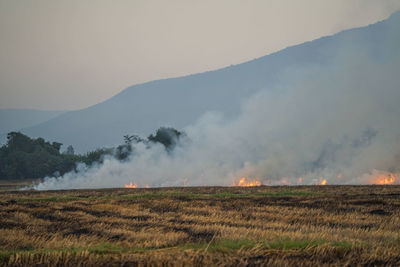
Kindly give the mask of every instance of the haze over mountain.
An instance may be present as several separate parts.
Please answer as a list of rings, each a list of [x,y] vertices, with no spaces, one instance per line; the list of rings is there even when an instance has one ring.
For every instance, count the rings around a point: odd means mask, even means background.
[[[42,110],[22,109],[0,109],[0,136],[2,137],[12,131],[17,131],[23,128],[31,127],[36,125],[47,121],[54,118],[59,115],[64,113],[67,111],[46,111]],[[3,137],[0,142],[4,142]]]
[[[366,27],[344,31],[335,35],[318,39],[310,42],[287,48],[278,52],[241,64],[213,71],[181,77],[154,81],[129,87],[110,99],[101,103],[82,110],[68,112],[57,117],[32,127],[25,128],[21,131],[32,137],[43,137],[47,139],[59,141],[66,145],[73,145],[76,151],[81,152],[105,146],[111,146],[122,142],[122,136],[126,134],[148,135],[161,126],[170,126],[180,129],[194,122],[205,113],[211,111],[217,111],[231,118],[238,114],[242,102],[262,89],[275,90],[284,90],[278,86],[284,81],[286,85],[302,82],[304,70],[315,68],[328,68],[337,60],[336,55],[343,55],[356,49],[365,53],[376,61],[392,61],[393,56],[398,56],[400,44],[400,11],[386,20]]]

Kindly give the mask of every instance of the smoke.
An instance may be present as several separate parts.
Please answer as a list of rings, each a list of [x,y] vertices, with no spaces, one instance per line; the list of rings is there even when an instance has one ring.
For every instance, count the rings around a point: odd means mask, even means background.
[[[214,113],[205,114],[194,124],[184,129],[188,137],[177,145],[173,151],[166,152],[162,145],[154,144],[150,148],[140,143],[136,145],[135,151],[127,161],[121,162],[110,157],[105,159],[103,163],[89,168],[81,166],[77,172],[68,173],[61,177],[46,178],[44,182],[34,188],[42,190],[55,189],[121,187],[131,181],[139,186],[228,185],[244,176],[261,181],[265,184],[277,184],[284,179],[296,184],[300,176],[303,184],[315,184],[324,179],[329,184],[360,184],[367,183],[370,176],[377,172],[400,172],[400,77],[399,72],[400,60],[399,46],[393,45],[393,40],[380,40],[383,44],[377,49],[363,49],[344,41],[333,56],[334,60],[329,64],[309,66],[298,70],[295,78],[286,80],[272,88],[265,88],[242,103],[240,116],[228,120],[222,114]],[[394,41],[398,45],[398,33]],[[389,50],[380,51],[382,47]]]

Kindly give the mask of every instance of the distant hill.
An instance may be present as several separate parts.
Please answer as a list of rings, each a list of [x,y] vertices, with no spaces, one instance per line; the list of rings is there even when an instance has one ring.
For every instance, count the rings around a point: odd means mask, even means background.
[[[335,59],[335,55],[350,47],[363,50],[376,60],[388,60],[393,53],[400,54],[400,12],[397,12],[387,20],[365,27],[344,31],[340,33],[284,49],[278,52],[244,63],[213,71],[181,77],[154,81],[129,87],[117,95],[101,103],[81,110],[68,112],[52,119],[32,127],[27,127],[22,131],[32,137],[42,137],[47,139],[60,141],[66,145],[73,145],[78,152],[91,150],[99,147],[121,143],[122,136],[126,134],[148,135],[160,126],[169,126],[180,129],[192,123],[207,111],[218,111],[228,116],[234,116],[238,113],[242,100],[252,95],[261,89],[280,90],[276,86],[281,81],[289,80],[294,83],[302,78],[302,70],[311,67],[323,68],[329,66]]]
[[[28,109],[0,109],[0,134],[3,138],[0,142],[4,144],[4,136],[8,133],[12,131],[17,131],[23,128],[27,128],[39,124],[43,123],[60,115],[67,111],[48,111]]]

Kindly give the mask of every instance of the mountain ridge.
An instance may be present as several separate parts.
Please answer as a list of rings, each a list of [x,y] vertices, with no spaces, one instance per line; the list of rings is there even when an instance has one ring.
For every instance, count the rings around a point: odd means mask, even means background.
[[[400,25],[400,12],[396,12],[387,19],[367,26],[346,30],[333,35],[323,37],[297,45],[287,47],[279,51],[242,63],[225,67],[220,69],[177,77],[156,80],[131,86],[110,98],[102,102],[80,110],[70,111],[55,118],[32,127],[26,128],[21,131],[32,137],[40,136],[47,139],[60,141],[67,145],[71,144],[79,151],[85,151],[102,146],[115,145],[122,141],[122,136],[126,134],[134,134],[147,135],[154,131],[161,126],[170,126],[178,128],[182,128],[192,123],[206,112],[213,111],[221,112],[228,117],[233,117],[238,114],[242,100],[247,98],[262,89],[275,90],[275,86],[285,79],[295,80],[299,70],[311,67],[323,67],[331,64],[342,45],[351,43],[355,47],[359,46],[371,53],[376,53],[380,57],[387,56],[380,41],[388,39],[389,28]]]
[[[0,109],[0,134],[5,134],[11,131],[15,131],[41,123],[67,112],[69,111],[64,110],[48,110],[30,109],[26,109],[11,108],[7,109]]]

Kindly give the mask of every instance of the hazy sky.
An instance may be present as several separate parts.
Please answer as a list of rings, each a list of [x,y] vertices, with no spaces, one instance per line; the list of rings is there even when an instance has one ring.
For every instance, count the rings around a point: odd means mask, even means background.
[[[211,70],[253,59],[295,44],[332,34],[344,29],[367,25],[386,18],[400,8],[400,0],[266,0],[262,1],[214,0],[191,1],[187,0],[156,1],[152,0],[91,0],[0,0],[0,108],[73,109],[80,109],[100,102],[116,94],[128,86],[156,79],[178,76]]]

